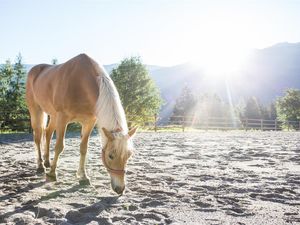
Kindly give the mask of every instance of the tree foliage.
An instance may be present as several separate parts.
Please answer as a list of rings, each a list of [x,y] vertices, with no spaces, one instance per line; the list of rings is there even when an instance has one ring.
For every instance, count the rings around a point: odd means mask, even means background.
[[[200,120],[206,120],[211,117],[225,118],[229,118],[230,116],[230,109],[229,105],[224,102],[216,93],[212,94],[206,93],[199,96],[197,101],[196,110],[199,115],[200,116],[198,116]]]
[[[58,62],[57,58],[53,58],[51,61],[52,66],[53,65],[57,65],[58,63]]]
[[[182,90],[180,96],[176,99],[176,103],[174,107],[172,115],[170,119],[173,122],[178,122],[183,121],[190,122],[194,124],[208,124],[212,121],[218,121],[221,119],[236,126],[241,123],[247,119],[256,119],[275,120],[277,116],[276,108],[274,102],[267,106],[260,103],[258,99],[255,97],[248,98],[247,101],[243,101],[236,105],[235,106],[225,102],[216,94],[205,93],[195,96],[191,90],[186,85]],[[236,120],[237,117],[240,120]]]
[[[27,108],[25,102],[25,79],[26,71],[24,66],[22,63],[22,57],[20,53],[16,58],[14,65],[8,59],[5,64],[1,66],[0,71],[0,102],[1,106],[0,113],[1,128],[10,127],[24,127],[24,121],[20,121],[28,118]]]
[[[159,91],[154,82],[151,78],[146,68],[142,63],[140,57],[132,57],[123,59],[120,64],[117,68],[113,69],[111,73],[111,77],[115,84],[119,93],[125,112],[127,116],[128,120],[138,124],[149,120],[149,116],[152,116],[156,113],[158,113],[162,102]]]
[[[279,120],[282,121],[296,121],[300,120],[300,90],[296,89],[288,89],[285,93],[285,95],[277,99],[276,106],[278,117]]]
[[[175,104],[171,118],[170,118],[172,122],[186,121],[186,123],[205,124],[211,119],[215,117],[227,119],[231,119],[230,109],[229,105],[222,101],[222,99],[216,94],[211,94],[207,93],[196,96],[192,93],[191,89],[186,85],[182,90],[180,95],[176,100],[176,104]]]
[[[269,105],[265,105],[261,103],[260,102],[256,97],[252,96],[246,100],[245,105],[241,108],[237,109],[239,110],[239,114],[241,118],[255,119],[275,120],[277,116],[276,108],[274,103],[270,103]]]
[[[192,92],[188,86],[186,85],[185,85],[182,90],[180,96],[176,99],[176,103],[174,107],[173,112],[171,119],[173,121],[181,121],[183,116],[191,116],[194,114],[195,98]]]
[[[252,96],[254,97],[250,97],[246,102],[246,105],[244,111],[244,116],[245,118],[256,119],[262,119],[263,117],[262,109],[260,104],[256,97]]]

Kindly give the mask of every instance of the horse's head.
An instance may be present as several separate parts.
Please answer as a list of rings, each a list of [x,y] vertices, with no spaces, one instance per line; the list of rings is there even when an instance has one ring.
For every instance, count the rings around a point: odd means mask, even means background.
[[[130,157],[132,153],[133,148],[131,139],[134,135],[137,129],[137,126],[129,131],[125,136],[122,132],[111,132],[104,128],[102,128],[103,132],[107,139],[107,141],[102,151],[102,159],[103,163],[110,175],[111,179],[111,185],[113,190],[118,194],[122,194],[125,188],[125,169],[127,162]]]

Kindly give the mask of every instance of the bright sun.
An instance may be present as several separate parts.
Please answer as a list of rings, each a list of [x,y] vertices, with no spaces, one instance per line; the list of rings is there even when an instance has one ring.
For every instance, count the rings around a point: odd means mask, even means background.
[[[203,69],[206,75],[211,79],[223,79],[227,77],[232,77],[234,71],[238,70],[242,65],[249,54],[251,48],[248,43],[253,37],[246,32],[245,31],[245,24],[228,17],[227,19],[223,20],[202,21],[194,27],[201,27],[198,29],[194,29],[193,34],[186,37],[186,45],[189,50],[188,55],[189,53],[190,62],[196,66]]]
[[[240,48],[235,48],[231,45],[227,45],[225,43],[221,46],[215,46],[210,48],[202,47],[197,54],[193,55],[191,61],[193,65],[203,69],[207,76],[213,79],[222,79],[232,77],[235,71],[237,71],[243,64],[248,54],[247,50]]]

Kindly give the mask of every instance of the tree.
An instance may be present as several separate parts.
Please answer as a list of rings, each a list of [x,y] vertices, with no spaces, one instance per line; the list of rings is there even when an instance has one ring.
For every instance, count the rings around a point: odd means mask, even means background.
[[[1,79],[0,86],[0,102],[2,106],[0,114],[1,128],[17,129],[21,129],[26,128],[24,118],[26,121],[29,117],[26,106],[25,101],[25,77],[26,73],[24,65],[22,63],[22,57],[19,53],[13,66],[9,60],[7,60],[5,65],[0,68],[0,75]]]
[[[13,66],[10,61],[11,60],[7,60],[5,64],[1,66],[0,71],[0,102],[1,106],[6,106],[6,101],[7,93],[10,87],[9,85],[10,83],[11,77],[12,77],[14,72],[13,70]],[[4,107],[2,107],[2,110],[4,110]]]
[[[57,65],[58,64],[58,60],[55,58],[54,57],[51,61],[52,65]]]
[[[276,104],[278,119],[283,122],[286,121],[296,121],[300,120],[300,90],[296,89],[288,89],[285,93],[285,95],[277,99]],[[297,124],[294,125],[295,127],[299,124],[295,125]]]
[[[272,120],[276,120],[277,118],[276,103],[272,102],[274,103],[271,103],[268,110],[268,114],[269,118],[268,119]]]
[[[254,119],[262,119],[262,115],[261,106],[256,98],[257,97],[251,97],[246,101],[246,105],[244,111],[244,116],[245,118]]]
[[[111,77],[119,93],[125,112],[127,116],[128,120],[133,122],[137,124],[149,121],[149,116],[152,116],[156,113],[158,113],[162,102],[159,91],[154,82],[151,78],[146,68],[142,63],[140,57],[132,57],[123,59],[118,67],[112,70]],[[129,126],[131,124],[129,121]]]
[[[192,92],[188,86],[186,85],[185,85],[182,90],[180,95],[179,96],[176,100],[175,107],[174,105],[173,113],[171,117],[171,121],[182,121],[183,119],[183,117],[190,117],[194,114],[195,98]]]
[[[229,103],[225,103],[216,93],[204,93],[206,94],[201,94],[197,99],[194,109],[195,113],[195,115],[193,119],[194,123],[199,124],[206,126],[210,125],[214,126],[219,122],[224,121],[224,124],[221,123],[217,126],[222,127],[226,127],[226,124],[233,123],[231,124],[236,125],[234,119],[233,121],[234,108]]]
[[[8,92],[8,96],[10,96],[10,100],[11,110],[13,110],[16,112],[23,112],[27,109],[25,101],[25,81],[26,71],[24,66],[22,63],[22,57],[20,53],[19,53],[16,59],[15,63],[13,67],[14,73],[10,81],[10,91]]]
[[[206,120],[211,117],[226,118],[230,115],[230,110],[228,105],[224,103],[220,97],[215,93],[211,94],[210,93],[206,93],[202,95],[201,94],[197,101],[197,105],[196,110],[200,120]]]

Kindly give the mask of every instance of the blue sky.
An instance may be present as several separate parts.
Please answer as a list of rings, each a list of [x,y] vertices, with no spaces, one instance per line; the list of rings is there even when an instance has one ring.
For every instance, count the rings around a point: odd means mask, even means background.
[[[160,0],[87,0],[83,1],[69,0],[53,1],[29,0],[25,1],[9,0],[0,0],[0,21],[1,25],[0,46],[0,64],[7,59],[14,60],[19,51],[23,57],[25,63],[32,64],[49,62],[56,57],[60,63],[80,53],[85,52],[102,64],[108,64],[118,62],[125,57],[133,55],[140,55],[144,63],[168,66],[186,62],[191,60],[197,61],[217,55],[224,56],[229,55],[233,60],[252,48],[264,48],[279,42],[300,42],[300,1],[292,0],[273,1],[263,0],[230,0],[224,1]]]

